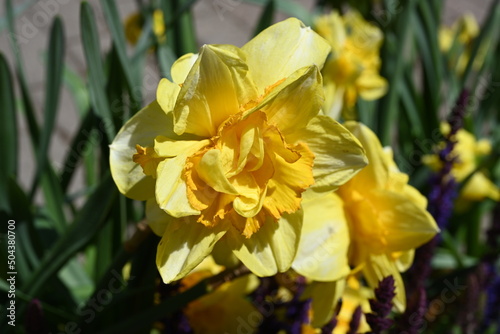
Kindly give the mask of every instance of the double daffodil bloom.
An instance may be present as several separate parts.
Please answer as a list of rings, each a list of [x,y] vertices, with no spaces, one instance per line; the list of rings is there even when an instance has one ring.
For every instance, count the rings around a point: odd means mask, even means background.
[[[334,118],[338,118],[341,111],[348,117],[356,103],[358,96],[366,100],[373,100],[381,97],[387,92],[387,81],[379,75],[380,61],[379,51],[383,38],[382,30],[364,20],[358,12],[351,10],[342,17],[337,11],[318,17],[315,22],[315,30],[328,41],[332,48],[332,52],[326,63],[322,73],[324,78],[325,94],[325,102],[324,109],[325,113]]]
[[[133,199],[147,200],[147,217],[154,231],[162,237],[157,254],[157,265],[165,283],[182,278],[208,255],[217,243],[219,248],[233,254],[258,276],[266,276],[288,270],[296,254],[302,226],[301,194],[307,189],[311,196],[332,191],[347,181],[367,163],[364,151],[358,140],[345,128],[328,117],[318,114],[323,102],[322,79],[319,71],[329,51],[329,46],[321,37],[296,19],[288,19],[267,29],[241,48],[229,45],[204,45],[197,55],[185,55],[175,62],[171,70],[173,82],[163,78],[158,87],[156,100],[137,114],[124,125],[111,145],[110,165],[113,177],[121,192]]]
[[[376,135],[367,127],[359,123],[351,121],[344,124],[360,141],[365,149],[370,164],[335,192],[315,199],[314,202],[304,201],[303,205],[304,213],[303,233],[297,254],[308,254],[307,260],[295,260],[293,266],[296,271],[314,281],[309,289],[308,293],[312,298],[313,326],[320,327],[331,319],[339,298],[343,295],[347,276],[361,276],[373,290],[377,287],[380,280],[390,275],[394,276],[396,288],[395,307],[400,313],[405,309],[406,301],[404,285],[400,272],[407,270],[413,261],[414,249],[428,241],[439,231],[434,218],[426,211],[427,199],[408,183],[408,176],[398,170],[394,162],[391,150],[383,149]],[[336,257],[332,258],[331,254],[333,250]]]
[[[452,168],[451,173],[458,182],[464,182],[469,175],[472,175],[465,185],[460,194],[460,199],[471,201],[479,201],[488,197],[496,201],[500,201],[500,189],[481,171],[476,171],[479,159],[491,153],[491,144],[487,139],[476,140],[473,134],[463,129],[459,129],[455,137],[456,143],[450,157],[456,158]],[[423,163],[435,170],[439,170],[442,164],[437,155],[427,155],[423,157]],[[441,123],[441,132],[445,135],[449,134],[451,126],[447,123]],[[444,143],[437,144],[437,150],[444,145]]]

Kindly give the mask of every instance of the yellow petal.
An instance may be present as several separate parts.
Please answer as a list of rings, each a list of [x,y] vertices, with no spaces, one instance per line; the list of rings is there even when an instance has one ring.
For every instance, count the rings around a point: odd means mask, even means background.
[[[425,208],[421,208],[404,196],[399,194],[386,191],[377,191],[373,190],[369,197],[370,205],[375,208],[378,222],[380,227],[385,235],[386,249],[380,251],[390,252],[407,251],[411,249],[416,248],[433,238],[439,231],[436,223],[434,219]]]
[[[234,255],[231,249],[227,245],[227,243],[222,240],[213,247],[212,256],[215,262],[219,265],[223,266],[227,268],[232,268],[237,266],[240,262],[238,258]]]
[[[171,82],[167,79],[163,78],[159,82],[156,93],[156,96],[158,103],[164,111],[164,112],[169,113],[174,109],[175,104],[180,88],[177,84]],[[170,131],[173,131],[173,123],[169,128]]]
[[[146,147],[152,147],[154,143],[154,138],[159,135],[168,133],[173,126],[172,121],[172,115],[165,113],[155,101],[144,108],[126,122],[113,141],[110,146],[110,167],[113,178],[120,192],[130,198],[138,200],[146,200],[154,196],[154,179],[150,176],[145,175],[141,166],[132,160],[134,154],[137,153],[136,144]]]
[[[299,69],[293,73],[281,84],[275,88],[276,92],[273,92],[272,98],[266,99],[259,105],[260,110],[265,111],[268,117],[269,124],[274,124],[278,126],[281,132],[285,137],[296,130],[298,124],[307,124],[313,117],[317,115],[324,101],[321,76],[316,65]]]
[[[327,40],[332,47],[332,52],[335,53],[340,51],[344,45],[345,41],[347,37],[346,32],[342,18],[337,11],[333,11],[329,14],[320,16],[316,20],[314,25],[314,29],[323,37]]]
[[[498,187],[491,181],[481,172],[475,172],[465,185],[462,190],[460,194],[462,198],[473,201],[478,201],[482,200],[487,197],[493,199],[491,200],[500,201],[500,191]]]
[[[265,198],[263,206],[275,219],[279,219],[284,212],[291,213],[299,209],[302,196],[301,195],[304,191],[314,183],[312,170],[314,155],[302,142],[291,148],[300,154],[300,159],[290,163],[281,156],[277,154],[273,158],[273,165],[275,169],[274,174],[267,184],[268,194]]]
[[[171,73],[173,81],[177,84],[182,84],[185,80],[189,72],[198,58],[198,54],[189,53],[182,56],[174,62],[171,68]]]
[[[154,198],[152,198],[147,200],[145,209],[146,215],[146,220],[148,224],[156,235],[163,236],[168,224],[173,222],[175,219],[159,207]]]
[[[305,289],[304,298],[311,298],[312,302],[311,306],[313,315],[312,326],[316,328],[320,328],[331,320],[334,314],[334,312],[344,291],[346,283],[345,279],[340,279],[333,282],[314,282]]]
[[[323,83],[325,100],[323,107],[323,113],[328,116],[329,116],[335,120],[338,120],[343,106],[343,96],[345,89],[343,87],[336,85],[333,81],[329,80],[325,77],[323,78],[324,84]]]
[[[393,305],[398,312],[403,313],[406,307],[406,297],[404,284],[401,276],[394,261],[390,261],[386,254],[376,255],[371,254],[363,269],[363,273],[368,285],[374,289],[378,287],[380,281],[387,276],[393,276],[395,283],[395,289],[396,295],[393,300]]]
[[[188,319],[191,327],[195,333],[211,334],[232,333],[236,333],[244,331],[246,333],[254,333],[262,320],[262,316],[259,312],[244,296],[249,293],[255,290],[259,282],[258,278],[253,275],[247,275],[224,284],[215,291],[205,295],[195,301],[190,303],[184,312]],[[247,319],[252,322],[247,323]]]
[[[387,91],[388,87],[387,80],[382,77],[375,72],[364,71],[360,77],[356,81],[356,85],[360,96],[365,100],[373,100],[378,99],[385,95]]]
[[[360,141],[366,152],[366,155],[368,159],[368,166],[363,169],[349,184],[349,188],[360,189],[384,189],[388,181],[390,165],[389,167],[383,148],[378,138],[374,132],[362,123],[352,121],[348,121],[343,125]]]
[[[133,161],[141,166],[145,175],[155,178],[157,177],[156,171],[159,163],[165,159],[160,157],[156,153],[152,147],[143,147],[139,145],[136,145],[137,153],[133,155]]]
[[[216,191],[229,194],[237,195],[238,193],[229,181],[225,175],[225,171],[222,167],[221,160],[221,151],[218,149],[211,149],[204,154],[196,168],[199,176],[205,182]]]
[[[173,158],[169,158],[163,161],[158,165],[157,176],[158,176],[156,184],[155,193],[157,202],[161,208],[174,217],[181,217],[189,215],[196,215],[201,213],[192,207],[188,200],[186,182],[181,176],[186,162],[186,158],[206,146],[210,142],[207,140],[201,141],[192,141],[189,146],[186,146],[187,141],[181,141],[177,142],[186,150],[183,153]]]
[[[302,228],[301,237],[297,254],[292,266],[295,271],[308,278],[317,281],[334,281],[347,275],[350,270],[347,262],[348,258],[347,256],[349,244],[349,233],[343,207],[342,200],[335,193],[331,193],[316,199],[303,201],[302,205],[304,212],[304,221]]]
[[[396,254],[395,261],[397,268],[399,272],[404,272],[410,268],[413,263],[415,252],[414,248],[410,250],[405,252],[401,252]],[[394,253],[390,255],[392,255],[392,257],[394,257]]]
[[[288,142],[304,142],[315,155],[313,169],[313,173],[315,184],[311,186],[311,191],[306,192],[307,195],[314,195],[314,193],[326,193],[334,190],[349,180],[365,166],[367,162],[364,149],[356,138],[345,128],[337,122],[326,116],[319,115],[314,118],[304,127],[297,128],[295,132],[287,137]]]
[[[266,192],[266,187],[261,189],[254,177],[251,173],[244,172],[236,176],[232,179],[235,188],[240,195],[234,199],[233,207],[236,212],[243,217],[249,218],[257,215],[261,210]]]
[[[247,55],[247,63],[253,76],[256,85],[259,89],[259,93],[263,93],[265,88],[290,75],[297,70],[305,66],[315,65],[321,69],[330,50],[328,43],[310,28],[305,26],[302,22],[294,18],[290,18],[274,25],[266,29],[242,47],[242,49]]]
[[[158,245],[156,263],[164,283],[167,284],[175,280],[180,279],[186,275],[200,263],[206,257],[210,254],[215,244],[226,232],[227,225],[219,224],[215,227],[211,228],[205,226],[195,221],[196,218],[183,218],[177,220],[173,223],[168,224],[161,240]]]
[[[303,215],[302,209],[292,214],[285,214],[277,223],[270,219],[266,220],[262,227],[249,238],[241,235],[239,231],[233,228],[229,230],[226,238],[228,245],[232,248],[234,253],[252,272],[258,276],[270,276],[279,272],[283,272],[289,269],[296,254],[299,241]]]
[[[248,74],[248,68],[241,57],[225,48],[212,45],[206,45],[201,48],[200,53],[184,82],[178,96],[174,111],[174,119],[175,123],[174,130],[179,135],[185,132],[204,137],[211,137],[215,135],[220,125],[233,114],[239,112],[240,105],[247,103],[252,98],[256,98],[256,90]]]

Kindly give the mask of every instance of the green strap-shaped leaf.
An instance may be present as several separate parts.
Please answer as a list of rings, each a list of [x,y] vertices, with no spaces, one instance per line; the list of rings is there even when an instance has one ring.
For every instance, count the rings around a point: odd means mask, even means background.
[[[398,86],[403,79],[404,69],[404,57],[402,53],[406,46],[411,41],[410,37],[412,33],[411,24],[408,24],[411,14],[415,7],[415,0],[409,0],[404,8],[402,13],[397,23],[398,39],[397,37],[398,49],[396,55],[395,68],[391,73],[387,73],[387,77],[389,84],[389,89],[388,93],[382,100],[380,110],[384,110],[379,115],[378,126],[379,124],[379,132],[380,139],[383,145],[390,145],[394,133],[395,125],[397,121],[399,105],[399,91]]]
[[[3,53],[0,53],[0,137],[0,141],[3,145],[2,154],[3,158],[0,164],[0,211],[3,210],[10,213],[10,207],[8,199],[8,179],[9,175],[16,175],[17,171],[17,153],[18,149],[17,136],[17,127],[15,105],[15,100],[13,88],[13,83],[11,73]]]
[[[142,93],[140,89],[134,89],[138,86],[141,87],[142,81],[133,76],[132,65],[126,53],[126,41],[122,23],[120,19],[116,5],[114,0],[103,0],[101,1],[104,13],[113,40],[113,44],[118,56],[121,67],[125,77],[134,109],[134,113],[140,106],[142,98]]]
[[[51,29],[48,49],[47,68],[46,90],[44,112],[44,121],[37,153],[37,168],[31,191],[31,197],[33,197],[41,177],[48,162],[48,151],[51,137],[53,135],[60,95],[62,79],[64,59],[64,35],[62,22],[60,18],[56,16]]]
[[[111,111],[109,102],[105,94],[106,90],[105,88],[106,80],[100,52],[100,44],[94,15],[91,6],[85,1],[81,3],[80,11],[81,33],[84,53],[87,64],[89,76],[89,87],[91,102],[94,111],[104,122],[103,127],[109,143],[111,142],[116,134],[116,130]]]
[[[31,296],[36,297],[47,283],[72,257],[92,240],[105,223],[111,207],[116,198],[117,192],[116,188],[109,173],[103,177],[101,184],[88,199],[68,231],[62,235],[55,245],[51,248],[37,268],[21,287],[22,291]],[[24,310],[25,305],[18,310],[21,314]]]
[[[93,129],[95,117],[92,113],[87,113],[80,124],[79,128],[69,147],[60,175],[60,184],[63,191],[67,191],[69,185],[81,159],[87,152],[91,151],[96,144],[92,139],[96,139],[93,134]]]
[[[301,4],[296,1],[286,0],[275,0],[277,10],[286,14],[292,17],[295,17],[301,20],[305,25],[309,26],[313,25],[313,16],[308,9]],[[231,10],[231,4],[233,9],[237,7],[239,3],[238,1],[234,1],[226,6],[221,6],[220,10],[224,11],[225,15],[230,15]],[[269,0],[244,0],[247,2],[261,5],[265,5]]]
[[[12,0],[8,0],[4,3],[6,4],[6,9],[8,28],[8,38],[9,38],[12,51],[15,57],[16,66],[16,70],[19,82],[23,105],[27,121],[31,142],[35,150],[35,152],[38,145],[39,135],[39,127],[35,115],[33,103],[29,91],[26,77],[22,61],[21,52],[18,43],[19,43],[19,39],[24,43],[28,41],[25,37],[16,35],[14,20],[14,12],[12,4]]]
[[[487,39],[492,37],[493,34],[497,34],[500,30],[500,1],[496,0],[490,7],[489,14],[481,30],[479,36],[475,40],[472,49],[462,80],[462,87],[467,83],[472,71],[472,67],[481,47],[482,47],[483,43],[487,43]]]

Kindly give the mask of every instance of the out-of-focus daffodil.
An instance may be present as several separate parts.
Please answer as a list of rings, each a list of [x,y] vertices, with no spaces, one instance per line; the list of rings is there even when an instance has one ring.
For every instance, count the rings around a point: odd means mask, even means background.
[[[143,16],[138,12],[132,14],[125,19],[124,27],[126,39],[132,45],[136,45],[142,33],[144,22]],[[152,20],[152,28],[153,32],[158,40],[162,41],[166,38],[165,31],[165,26],[163,12],[158,9],[153,11]]]
[[[332,317],[337,300],[343,295],[345,280],[352,268],[350,275],[362,277],[372,289],[376,288],[380,280],[390,275],[394,276],[397,294],[393,302],[397,310],[401,312],[405,309],[406,302],[404,285],[400,273],[408,269],[413,260],[414,249],[431,239],[438,231],[436,223],[426,209],[428,201],[417,190],[408,184],[408,176],[399,171],[393,159],[391,150],[382,147],[376,135],[367,127],[359,123],[351,121],[344,124],[360,141],[366,149],[369,165],[334,193],[318,198],[312,203],[304,201],[304,228],[298,254],[308,254],[308,260],[295,261],[293,267],[299,273],[315,281],[311,287],[313,315],[313,326],[320,327]],[[335,257],[330,254],[330,250],[335,250]],[[343,234],[348,232],[349,236]]]
[[[455,137],[456,143],[452,152],[450,158],[455,157],[456,158],[451,171],[452,176],[459,182],[465,181],[470,174],[471,177],[464,186],[460,194],[460,199],[471,201],[479,201],[488,197],[496,201],[500,201],[500,189],[481,171],[476,171],[479,159],[491,153],[491,144],[487,139],[478,140],[469,132],[463,129],[459,129]],[[427,155],[423,157],[423,162],[434,170],[439,170],[442,164],[437,155]],[[450,131],[450,127],[448,123],[441,123],[441,132],[446,136]],[[440,143],[437,148],[441,147],[445,143]]]
[[[441,27],[439,31],[439,44],[442,52],[449,52],[453,47],[456,39],[457,47],[454,58],[451,59],[451,66],[455,66],[456,70],[459,74],[463,73],[469,61],[472,47],[472,43],[479,34],[479,26],[475,17],[474,14],[466,13],[455,21],[451,27]],[[479,50],[473,64],[474,69],[479,69],[483,63],[486,51],[486,43]]]
[[[323,102],[322,80],[319,72],[330,49],[323,39],[296,19],[289,19],[267,29],[241,48],[229,45],[204,45],[197,55],[189,54],[182,57],[172,66],[173,83],[163,78],[157,89],[157,100],[139,112],[124,125],[111,145],[110,165],[115,182],[122,193],[137,200],[147,200],[147,215],[153,229],[162,239],[158,247],[157,265],[165,283],[180,279],[210,254],[216,243],[222,244],[257,275],[266,276],[288,270],[295,256],[302,228],[301,194],[307,189],[311,195],[331,192],[347,181],[366,164],[366,156],[358,140],[345,128],[330,118],[318,114]]]
[[[242,325],[240,318],[244,321],[261,317],[259,311],[245,297],[252,292],[258,287],[259,281],[256,276],[249,274],[229,282],[224,283],[214,291],[201,297],[193,302],[189,303],[183,311],[187,318],[190,326],[195,334],[206,334],[237,333]],[[193,286],[203,279],[213,276],[221,271],[222,267],[218,266],[211,257],[208,257],[187,276],[181,280],[182,290],[187,289]],[[246,326],[245,329],[248,333],[252,333],[251,326]]]
[[[370,327],[367,323],[364,314],[371,312],[369,300],[374,297],[373,290],[363,286],[360,283],[354,276],[350,276],[347,280],[347,283],[344,291],[342,295],[342,303],[339,314],[337,316],[337,324],[332,334],[344,334],[349,332],[350,324],[354,313],[357,307],[361,306],[362,313],[357,333],[365,333],[370,331]]]
[[[324,109],[325,113],[334,118],[338,118],[340,111],[344,112],[344,116],[351,114],[358,96],[366,100],[373,100],[381,97],[387,92],[387,81],[379,75],[380,62],[379,51],[383,39],[383,35],[380,29],[364,20],[362,16],[356,11],[351,11],[342,16],[338,12],[334,11],[327,15],[320,16],[315,22],[315,30],[328,41],[332,48],[332,52],[326,63],[322,73],[324,78],[325,94],[325,102]]]
[[[407,269],[413,260],[413,250],[428,241],[439,231],[435,221],[426,209],[428,201],[417,190],[408,184],[408,175],[399,171],[394,162],[391,149],[383,149],[377,137],[368,127],[356,122],[346,122],[346,126],[360,141],[366,149],[369,162],[368,166],[352,179],[338,190],[338,195],[342,198],[349,226],[351,241],[349,252],[349,264],[353,267],[360,267],[363,276],[372,289],[376,288],[380,280],[388,276],[392,275],[395,281],[396,293],[394,304],[397,310],[404,311],[406,303],[405,291],[400,271]]]

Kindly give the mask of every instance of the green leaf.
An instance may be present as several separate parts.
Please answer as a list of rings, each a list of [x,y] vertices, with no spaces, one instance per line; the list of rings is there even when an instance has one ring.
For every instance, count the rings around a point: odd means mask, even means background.
[[[89,81],[88,83],[93,110],[98,116],[102,118],[105,132],[107,136],[108,142],[112,141],[116,133],[116,129],[114,124],[109,102],[105,94],[105,89],[106,79],[104,75],[104,70],[100,52],[100,42],[94,15],[91,6],[85,1],[81,3],[80,11],[81,33],[84,52],[89,74]]]
[[[69,149],[66,155],[60,176],[60,180],[61,188],[66,192],[74,174],[83,155],[92,153],[96,144],[92,139],[96,137],[93,136],[93,129],[95,118],[94,114],[90,113],[87,113],[80,124],[79,128],[69,147]]]
[[[310,11],[301,4],[295,1],[285,0],[275,0],[277,10],[289,16],[298,18],[300,20],[306,25],[309,26],[313,25],[314,18]],[[269,0],[244,0],[247,2],[261,5],[265,5]],[[237,6],[237,1],[233,8]]]
[[[0,142],[3,143],[2,156],[2,163],[0,163],[0,210],[10,211],[10,206],[8,203],[8,190],[7,188],[9,176],[15,176],[17,173],[17,163],[18,141],[17,126],[15,104],[15,98],[13,88],[14,87],[10,70],[3,53],[0,53],[0,138]]]
[[[15,30],[14,13],[12,5],[12,0],[6,0],[6,8],[8,28],[8,35],[12,51],[15,57],[17,75],[20,87],[21,95],[28,126],[31,142],[35,151],[39,141],[39,129],[35,114],[33,103],[30,95],[26,77],[22,61],[22,55],[18,44],[19,42],[18,37],[20,37],[23,43],[27,43],[26,38],[17,35]]]
[[[195,0],[162,0],[160,3],[160,9],[163,11],[166,33],[167,44],[170,46],[177,56],[192,52],[194,53],[198,51],[192,16],[189,11],[191,6],[197,1]]]
[[[198,50],[198,45],[196,39],[196,35],[193,22],[193,18],[192,14],[190,10],[191,6],[197,1],[195,0],[179,0],[180,4],[178,11],[182,13],[178,19],[177,33],[179,34],[178,36],[179,50],[180,54],[192,53],[196,53]]]
[[[64,66],[63,81],[64,83],[73,97],[76,107],[79,113],[80,117],[85,117],[90,107],[90,102],[89,93],[87,89],[85,81],[81,77],[80,75],[67,66]]]
[[[258,23],[257,24],[255,28],[252,36],[255,36],[268,27],[272,24],[274,15],[275,7],[275,0],[268,0],[268,1],[263,10]]]
[[[423,126],[420,119],[420,115],[418,109],[418,104],[411,92],[408,86],[408,81],[402,81],[399,87],[399,92],[401,99],[401,101],[404,106],[403,110],[404,110],[409,120],[411,127],[412,136],[418,138],[424,138]]]
[[[171,67],[176,60],[175,54],[171,48],[166,42],[163,42],[158,45],[157,52],[157,57],[162,77],[172,80],[171,73]]]
[[[169,298],[158,305],[140,311],[129,317],[118,322],[108,328],[98,332],[98,334],[120,334],[126,332],[132,332],[136,330],[142,329],[149,324],[162,317],[177,310],[181,309],[190,302],[200,297],[209,292],[209,288],[207,284],[207,280],[205,279],[188,290],[182,293]]]
[[[43,259],[39,266],[20,288],[29,295],[37,296],[50,279],[79,251],[91,241],[102,227],[116,198],[117,192],[109,172],[103,179],[98,188],[94,191],[78,214],[70,228],[56,243],[49,251]],[[21,314],[23,309],[20,309]]]
[[[120,19],[116,5],[114,0],[101,0],[105,17],[112,36],[114,47],[118,55],[119,61],[127,83],[132,104],[134,110],[133,113],[138,110],[141,104],[142,96],[142,91],[134,88],[141,85],[141,81],[137,78],[133,76],[132,64],[129,59],[126,53],[126,41],[122,23]]]
[[[389,89],[388,93],[381,101],[380,110],[378,122],[380,139],[383,145],[390,145],[395,131],[394,126],[397,122],[399,107],[399,86],[403,80],[404,70],[404,59],[405,61],[404,51],[411,40],[412,30],[412,25],[408,23],[415,6],[415,0],[409,0],[397,22],[397,29],[398,33],[397,40],[397,50],[390,56],[395,57],[395,68],[388,73],[384,74],[388,80],[389,84]],[[386,69],[390,64],[384,64]]]
[[[443,60],[439,46],[438,38],[439,28],[435,21],[436,19],[432,10],[430,7],[430,3],[426,1],[420,1],[418,7],[418,19],[415,21],[421,23],[416,26],[416,32],[417,40],[419,43],[419,49],[425,56],[424,60],[425,78],[428,85],[428,93],[431,110],[437,114],[437,111],[440,105],[440,95],[441,83],[444,72],[443,67]]]
[[[33,197],[40,179],[48,162],[48,151],[51,137],[52,137],[58,107],[61,88],[64,59],[64,33],[61,19],[56,16],[51,29],[48,50],[46,90],[44,112],[44,117],[43,130],[40,137],[40,143],[37,152],[37,168],[34,180],[31,189],[31,197]]]
[[[491,36],[495,34],[497,35],[500,30],[500,0],[494,0],[496,1],[490,5],[489,14],[480,32],[479,36],[475,39],[469,59],[462,80],[462,87],[466,84],[471,76],[474,62],[479,53],[480,49],[484,45],[488,44],[488,39],[493,37]]]

